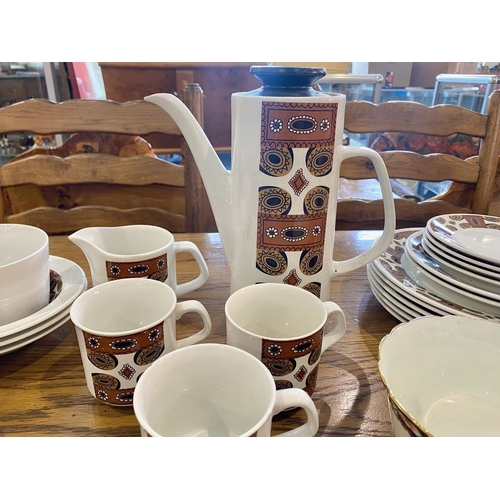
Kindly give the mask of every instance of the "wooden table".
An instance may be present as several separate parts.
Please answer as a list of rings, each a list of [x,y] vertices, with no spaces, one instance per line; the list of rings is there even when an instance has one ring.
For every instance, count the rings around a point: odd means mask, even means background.
[[[132,407],[114,407],[103,404],[92,397],[87,388],[75,332],[70,321],[45,337],[19,350],[0,356],[0,436],[139,436],[139,426]],[[348,333],[322,355],[317,384],[313,398],[319,413],[319,436],[392,436],[385,390],[380,378],[377,367],[379,342],[398,323],[377,301],[371,292],[366,275],[366,268],[362,268],[332,280],[330,299],[338,303],[345,313]],[[208,282],[198,290],[181,298],[201,300],[212,317],[213,332],[206,342],[226,343],[224,305],[229,295],[229,269],[218,234],[176,234],[176,240],[190,240],[197,244],[206,260],[210,274]],[[336,235],[335,259],[340,260],[356,255],[369,248],[380,231],[339,231]],[[82,251],[64,236],[50,237],[50,254],[67,258],[82,266],[90,281],[89,266]],[[193,279],[197,269],[194,259],[186,254],[180,256],[178,263],[178,281]],[[304,420],[303,409],[290,416],[276,418],[273,424],[273,434],[281,432]],[[178,338],[200,327],[197,316],[187,315],[178,322]]]

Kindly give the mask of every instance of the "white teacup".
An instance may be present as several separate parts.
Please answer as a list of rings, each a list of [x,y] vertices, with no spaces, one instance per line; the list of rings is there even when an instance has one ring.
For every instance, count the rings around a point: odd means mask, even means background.
[[[274,377],[277,389],[294,388],[304,389],[310,396],[314,393],[321,354],[346,333],[346,323],[344,314],[338,305],[332,301],[323,302],[313,294],[303,289],[291,285],[275,283],[261,283],[240,289],[231,295],[225,304],[227,344],[243,349],[262,361]],[[335,315],[336,325],[332,330],[324,333],[324,327],[329,315]]]
[[[178,303],[175,293],[169,286],[161,282],[136,278],[108,282],[89,289],[76,299],[71,307],[70,314],[76,330],[87,384],[90,393],[99,400],[110,405],[131,405],[134,392],[137,382],[147,368],[157,359],[166,353],[204,340],[211,333],[211,321],[208,313],[203,305],[197,301],[191,300]],[[180,340],[176,340],[176,323],[185,313],[195,312],[201,317],[204,326],[202,330]]]
[[[301,407],[306,411],[307,422],[279,436],[313,437],[317,432],[319,424],[317,411],[310,397],[303,390],[293,389],[277,391],[270,373],[256,358],[235,347],[219,344],[201,344],[171,352],[153,363],[140,379],[135,392],[133,404],[143,437],[234,437],[238,436],[269,437],[271,432],[272,417],[288,407]]]
[[[28,316],[43,308],[49,303],[50,289],[49,246],[48,235],[42,230],[32,226],[17,224],[0,224],[0,326],[5,325]]]
[[[500,378],[498,374],[500,367],[500,324],[487,320],[456,316],[429,316],[415,319],[397,326],[381,342],[379,350],[379,370],[388,393],[392,425],[395,436],[500,436]]]

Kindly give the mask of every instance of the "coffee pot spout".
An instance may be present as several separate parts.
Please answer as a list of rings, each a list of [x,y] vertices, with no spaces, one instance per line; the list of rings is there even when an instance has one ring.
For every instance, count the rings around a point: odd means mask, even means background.
[[[181,131],[192,153],[198,167],[214,216],[224,247],[228,262],[232,262],[232,254],[234,246],[235,217],[233,207],[233,189],[231,172],[226,169],[208,139],[203,129],[185,104],[173,94],[159,93],[144,97],[145,101],[156,104],[170,115]]]

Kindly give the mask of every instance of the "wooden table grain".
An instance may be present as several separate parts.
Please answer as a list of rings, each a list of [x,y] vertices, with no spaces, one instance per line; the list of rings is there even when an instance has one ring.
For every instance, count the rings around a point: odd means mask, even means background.
[[[75,332],[72,323],[68,322],[43,338],[16,351],[0,356],[0,436],[140,436],[139,427],[132,407],[114,407],[103,404],[91,396],[87,388]],[[366,267],[332,279],[330,299],[338,303],[345,313],[348,331],[343,338],[324,352],[321,359],[317,384],[313,398],[319,414],[319,437],[348,436],[392,436],[385,390],[378,372],[378,348],[380,341],[398,323],[373,297],[366,275]],[[210,276],[206,284],[198,290],[184,296],[179,300],[196,299],[203,303],[211,316],[213,324],[212,334],[205,342],[226,343],[224,305],[229,295],[229,270],[218,233],[205,234],[176,234],[176,240],[192,240],[200,249],[208,265]],[[339,231],[336,235],[334,258],[338,260],[354,256],[369,248],[380,232],[376,231]],[[82,251],[64,236],[50,237],[50,254],[69,259],[83,267],[91,285],[89,265]],[[273,422],[272,434],[280,433],[303,421],[304,416],[301,410],[291,415],[279,415]],[[178,278],[180,282],[195,277],[197,267],[193,258],[185,253],[178,256]],[[188,314],[178,322],[178,338],[200,328],[200,320],[194,315]]]

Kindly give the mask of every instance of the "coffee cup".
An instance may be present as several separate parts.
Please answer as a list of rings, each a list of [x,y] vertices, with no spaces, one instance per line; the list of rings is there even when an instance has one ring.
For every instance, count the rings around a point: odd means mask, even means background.
[[[273,376],[277,389],[296,388],[305,390],[310,396],[314,393],[321,354],[344,335],[346,331],[346,323],[344,314],[338,305],[332,301],[323,302],[316,296],[303,289],[286,284],[272,283],[262,283],[245,287],[231,295],[225,304],[227,343],[244,350],[261,360]],[[333,329],[325,333],[323,329],[330,314],[335,317],[336,323]]]
[[[79,246],[86,256],[90,266],[92,281],[94,286],[110,281],[121,280],[127,278],[146,278],[162,281],[169,285],[179,297],[197,289],[205,284],[209,276],[208,268],[199,249],[193,242],[187,241],[176,242],[173,234],[161,227],[149,225],[130,225],[114,227],[88,227],[71,234],[68,238],[74,243]],[[178,283],[177,274],[176,255],[185,252],[191,254],[198,265],[199,273],[196,278],[184,283]]]
[[[193,300],[178,302],[175,294],[169,286],[159,281],[131,277],[131,279],[107,282],[89,289],[76,299],[70,310],[70,315],[76,331],[88,389],[93,396],[107,404],[121,406],[131,405],[136,384],[147,368],[156,360],[166,353],[204,340],[211,333],[211,321],[208,313],[202,304]],[[180,340],[176,340],[176,323],[185,313],[198,313],[203,322],[203,327],[200,331]]]
[[[6,223],[8,224],[0,224],[0,326],[8,324],[31,315],[44,307],[49,303],[50,291],[49,246],[48,235],[41,229],[27,225]]]
[[[271,435],[272,417],[291,406],[304,408],[307,422],[279,436],[313,437],[318,431],[318,413],[310,397],[303,390],[293,389],[277,391],[271,375],[261,362],[243,350],[228,345],[207,343],[176,350],[155,361],[138,382],[133,403],[134,409],[143,437],[234,437],[238,436],[267,437]]]

